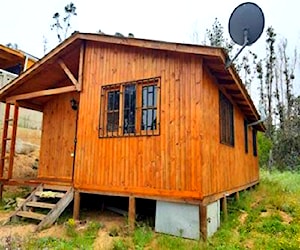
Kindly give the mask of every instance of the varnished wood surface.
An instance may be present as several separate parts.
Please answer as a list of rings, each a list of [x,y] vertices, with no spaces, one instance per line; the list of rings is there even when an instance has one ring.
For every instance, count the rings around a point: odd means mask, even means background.
[[[235,123],[235,144],[233,148],[219,143],[219,86],[214,78],[202,64],[202,58],[198,55],[190,55],[146,49],[130,48],[123,46],[98,45],[89,41],[86,46],[83,82],[83,90],[81,94],[78,127],[78,139],[75,174],[75,187],[80,189],[111,192],[130,193],[161,196],[202,198],[222,191],[239,187],[252,182],[258,180],[258,171],[257,158],[253,157],[251,149],[251,137],[249,133],[249,154],[245,154],[244,146],[243,121],[244,117],[238,107],[234,105]],[[101,86],[143,79],[153,77],[161,77],[160,100],[160,136],[119,137],[115,138],[98,138]]]

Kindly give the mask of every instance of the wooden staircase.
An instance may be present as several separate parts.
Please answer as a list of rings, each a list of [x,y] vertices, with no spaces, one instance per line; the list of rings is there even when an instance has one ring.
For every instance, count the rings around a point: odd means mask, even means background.
[[[34,231],[38,231],[44,228],[46,228],[52,225],[70,203],[73,199],[74,193],[73,187],[55,186],[50,185],[40,184],[24,201],[19,207],[9,218],[3,225],[9,222],[14,218],[20,217],[33,219],[39,221],[39,223]]]

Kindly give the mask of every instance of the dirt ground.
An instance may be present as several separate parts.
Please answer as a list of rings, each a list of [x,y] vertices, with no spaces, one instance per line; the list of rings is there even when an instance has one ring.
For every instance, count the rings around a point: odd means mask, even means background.
[[[9,216],[12,212],[0,212],[0,248],[7,245],[7,240],[23,243],[21,242],[32,237],[52,237],[57,239],[62,238],[66,239],[68,238],[64,224],[59,225],[55,224],[49,228],[41,231],[37,233],[35,232],[36,224],[8,224],[3,226],[2,224]],[[114,231],[115,229],[119,230],[125,227],[125,220],[122,216],[108,212],[99,212],[98,213],[94,212],[87,213],[85,221],[77,222],[77,228],[78,232],[86,227],[88,221],[96,221],[100,222],[104,226],[98,232],[98,236],[94,243],[94,249],[109,250],[113,248],[113,243],[117,236],[110,235],[110,232]]]

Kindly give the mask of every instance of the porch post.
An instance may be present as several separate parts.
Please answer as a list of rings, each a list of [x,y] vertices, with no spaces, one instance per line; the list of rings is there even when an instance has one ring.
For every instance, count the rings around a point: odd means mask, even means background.
[[[1,181],[0,183],[0,201],[2,201],[3,196],[3,192],[4,186]]]

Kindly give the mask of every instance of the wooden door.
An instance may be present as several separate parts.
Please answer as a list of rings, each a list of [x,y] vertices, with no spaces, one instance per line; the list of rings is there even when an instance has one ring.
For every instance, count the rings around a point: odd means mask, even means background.
[[[38,172],[38,178],[45,178],[60,181],[72,181],[74,162],[75,138],[77,118],[77,110],[72,109],[71,100],[75,100],[78,104],[79,97],[79,93],[68,93],[65,94],[54,96],[45,106],[43,114],[43,122],[40,155],[40,160]]]

